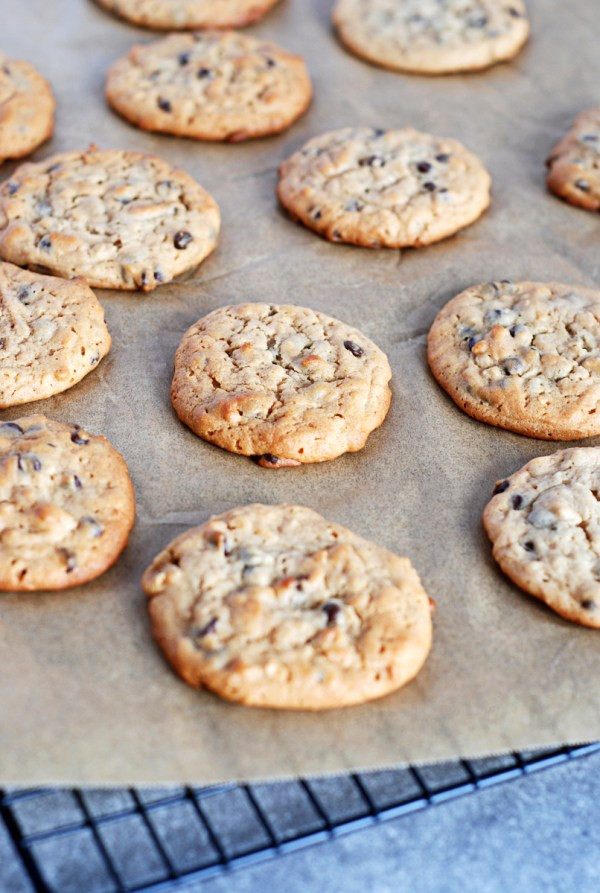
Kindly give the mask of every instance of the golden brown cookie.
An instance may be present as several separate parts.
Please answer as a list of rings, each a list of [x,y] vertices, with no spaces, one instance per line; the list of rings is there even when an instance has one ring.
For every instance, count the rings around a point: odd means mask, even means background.
[[[547,161],[548,173],[547,180],[548,188],[557,195],[574,205],[593,211],[600,211],[600,106],[580,113],[571,129],[557,145]]]
[[[540,599],[565,618],[590,627],[600,628],[600,448],[569,449],[534,459],[510,477],[497,483],[491,500],[485,508],[483,519],[484,526],[493,544],[493,554],[503,571],[522,589]]]
[[[41,414],[0,423],[0,590],[25,591],[64,589],[79,585],[99,576],[111,566],[125,547],[134,521],[135,508],[134,493],[125,461],[104,437],[91,435],[79,426],[52,421]]]
[[[60,393],[71,387],[93,370],[110,349],[111,338],[106,325],[103,308],[84,280],[67,280],[35,274],[10,264],[0,262],[0,409],[22,404]]]
[[[331,241],[348,243],[369,247],[418,247],[446,238],[477,219],[488,206],[490,199],[490,176],[477,157],[456,140],[429,135],[410,128],[387,130],[365,127],[351,127],[321,135],[311,140],[281,165],[277,195],[292,217]]]
[[[523,0],[400,0],[337,0],[333,14],[333,21],[343,43],[354,53],[370,62],[386,68],[423,74],[441,74],[484,69],[498,62],[511,59],[519,52],[529,36],[529,22]]]
[[[22,164],[0,188],[0,257],[14,263],[69,278],[83,275],[91,286],[129,290],[140,289],[147,291],[198,265],[216,246],[220,223],[219,209],[213,199],[190,175],[173,167],[159,157],[133,151],[89,149],[51,156],[42,162]]]
[[[127,56],[117,61],[109,71],[106,90],[108,101],[124,117],[141,128],[204,140],[221,140],[236,141],[278,133],[291,125],[307,108],[312,95],[311,83],[303,60],[270,42],[232,31],[208,31],[191,34],[173,34],[145,46],[135,45]]]
[[[419,672],[430,650],[432,630],[430,602],[410,561],[371,543],[309,509],[292,505],[249,505],[228,511],[177,537],[154,561],[143,576],[155,638],[180,676],[192,686],[204,686],[227,699],[254,706],[314,710],[326,709],[362,703],[397,690]]]
[[[97,0],[100,4],[121,17],[135,24],[150,28],[164,30],[182,30],[200,28],[220,28],[239,27],[253,23],[263,17],[279,0]]]
[[[440,311],[430,330],[428,342],[429,365],[436,379],[462,409],[476,419],[532,437],[553,440],[571,440],[600,434],[600,292],[575,286],[552,283],[499,281],[471,287],[453,299]]]
[[[20,158],[30,153],[52,135],[54,123],[55,101],[49,84],[32,65],[24,61],[11,59],[0,51],[0,163],[6,159]]]
[[[258,457],[264,468],[279,468],[328,460],[363,447],[369,434],[383,422],[389,408],[391,371],[385,354],[358,330],[317,311],[298,306],[256,303],[221,307],[201,319],[186,332],[177,351],[171,397],[179,418],[201,437],[232,452]]]

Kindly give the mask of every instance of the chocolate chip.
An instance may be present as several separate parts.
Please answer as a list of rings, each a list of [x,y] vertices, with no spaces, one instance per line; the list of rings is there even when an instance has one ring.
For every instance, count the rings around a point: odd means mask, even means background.
[[[530,539],[523,544],[523,546],[527,552],[534,552],[535,550],[535,544]]]
[[[370,156],[359,159],[359,166],[369,166],[375,168],[379,168],[385,166],[385,160],[381,156],[375,155]]]
[[[65,548],[59,548],[57,550],[66,563],[66,572],[71,573],[75,569],[77,565],[77,561],[76,556],[73,552]]]
[[[146,271],[142,271],[141,278],[141,286],[144,287],[148,284],[148,276]]]
[[[90,358],[90,365],[93,366],[97,364],[101,356],[97,353]]]
[[[32,291],[30,286],[25,286],[20,289],[18,293],[18,298],[20,302],[27,306],[30,302],[31,297],[32,295]]]
[[[7,192],[8,190],[9,195],[13,195],[17,192],[20,187],[20,183],[10,182],[6,185]]]
[[[583,141],[590,142],[594,142],[598,141],[598,137],[599,138],[597,134],[586,134],[579,137]]]
[[[185,66],[189,63],[190,59],[190,53],[188,52],[183,52],[185,53],[181,53],[178,57],[178,61],[180,66]]]
[[[268,453],[264,454],[258,458],[261,458],[269,464],[276,465],[279,461],[278,457],[272,454]]]
[[[505,491],[509,488],[510,484],[509,480],[505,480],[498,483],[495,487],[493,491],[493,495],[499,494]]]
[[[267,67],[271,68],[276,66],[276,62],[272,58],[268,58],[266,59]]]
[[[81,489],[82,487],[82,483],[80,479],[77,475],[73,475],[73,482],[76,489]]]
[[[472,351],[473,347],[481,340],[481,336],[473,336],[468,339],[467,345],[469,350]]]
[[[523,328],[517,325],[513,325],[515,326],[510,327],[509,331],[511,336],[513,337]]]
[[[11,431],[15,431],[20,434],[24,434],[24,430],[16,423],[12,422],[5,422],[0,425],[0,431],[7,429]]]
[[[342,343],[344,343],[344,347],[352,353],[356,357],[361,357],[364,352],[362,348],[354,342],[350,340],[346,340]]]
[[[510,15],[516,18],[522,17],[522,13],[514,7],[508,7],[508,11]]]
[[[50,236],[46,235],[42,237],[39,243],[39,248],[47,251],[51,250],[52,246]]]
[[[193,633],[194,638],[201,638],[209,634],[214,631],[217,625],[217,618],[213,617],[205,626],[198,630],[195,630]]]
[[[164,282],[164,275],[160,270],[156,270],[155,272],[154,270],[154,278],[156,282]]]
[[[384,129],[380,128],[373,128],[373,135],[375,138],[379,138],[384,135],[385,131]]]
[[[314,220],[318,220],[321,219],[322,215],[322,214],[321,210],[317,209],[312,215],[312,216]]]
[[[84,525],[90,528],[93,537],[97,538],[102,535],[104,530],[101,524],[97,520],[97,519],[91,516],[87,516],[82,518],[79,525]]]
[[[469,27],[482,28],[489,22],[487,16],[480,16],[475,18],[471,18],[467,23]]]
[[[203,67],[197,71],[197,77],[200,79],[204,79],[210,77],[211,73],[211,69]]]
[[[77,430],[71,434],[71,438],[72,442],[78,445],[86,445],[90,443],[89,438],[82,437]]]
[[[510,357],[503,361],[502,365],[505,375],[517,375],[523,373],[525,370],[525,365],[521,359],[517,357]]]
[[[331,235],[332,239],[337,241],[341,240],[342,236],[339,230],[333,230],[332,234]]]
[[[431,192],[435,191],[436,188],[436,184],[430,181],[427,181],[422,184],[424,189]]]
[[[332,602],[328,602],[321,606],[326,615],[327,619],[327,625],[329,626],[334,625],[339,614],[341,610],[340,606],[337,604]]]
[[[435,156],[436,161],[441,162],[439,163],[444,163],[448,162],[450,158],[450,154],[446,153],[441,153]]]
[[[46,172],[48,173],[52,173],[56,171],[62,167],[62,163],[55,163],[48,168]]]
[[[422,173],[426,173],[430,171],[432,166],[429,162],[423,161],[418,163],[417,164],[416,166],[418,171]]]
[[[590,187],[588,181],[581,179],[577,179],[574,184],[576,188],[583,192],[589,192]]]
[[[181,231],[176,232],[173,238],[174,245],[177,249],[182,250],[186,249],[188,244],[193,241],[193,236],[187,231],[179,230]]]
[[[170,101],[165,99],[159,98],[157,102],[158,107],[165,112],[169,113],[172,112],[172,106]]]
[[[354,199],[346,203],[345,209],[346,211],[357,212],[362,210],[363,206],[358,200]]]
[[[42,468],[42,464],[38,457],[33,454],[17,454],[17,464],[20,471],[28,471],[27,464],[28,462],[31,466],[33,471],[40,471]]]
[[[596,609],[596,604],[592,599],[586,599],[581,602],[581,606],[583,610],[592,611]]]
[[[519,494],[515,494],[512,498],[512,505],[513,509],[518,510],[523,506],[524,498]]]

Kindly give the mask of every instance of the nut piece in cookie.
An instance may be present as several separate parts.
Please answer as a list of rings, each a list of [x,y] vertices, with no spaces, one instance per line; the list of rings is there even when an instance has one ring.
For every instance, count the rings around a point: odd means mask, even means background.
[[[366,127],[351,127],[327,133],[312,139],[280,166],[277,195],[292,217],[331,241],[349,243],[367,247],[418,247],[446,238],[476,220],[489,205],[491,178],[481,162],[458,141],[422,133],[410,128],[388,130]]]
[[[320,710],[362,703],[399,689],[419,672],[430,650],[432,631],[430,602],[409,559],[397,556],[306,508],[292,505],[249,505],[228,511],[179,536],[153,561],[143,578],[155,638],[178,674],[192,686],[204,686],[226,699],[254,706],[290,709]]]
[[[439,312],[430,330],[428,341],[428,361],[434,376],[461,409],[478,420],[532,437],[551,440],[572,440],[600,434],[600,292],[581,287],[554,283],[525,282],[515,283],[505,280],[473,286],[456,296]]]
[[[7,263],[0,262],[0,409],[18,405],[55,395],[71,387],[96,368],[111,347],[111,338],[106,325],[103,308],[84,280],[68,280],[36,274]]]
[[[600,448],[571,448],[534,459],[510,477],[497,483],[494,493],[483,514],[483,525],[493,545],[493,555],[504,572],[522,589],[541,600],[563,617],[586,626],[600,629]]]
[[[200,28],[228,28],[244,26],[260,20],[279,0],[97,0],[101,5],[123,18],[137,25],[160,30],[182,30]]]
[[[135,505],[133,489],[125,461],[104,437],[92,435],[79,426],[52,421],[41,414],[0,422],[0,590],[21,591],[53,590],[73,587],[98,577],[112,565],[125,547],[134,521]]]
[[[24,163],[0,187],[0,257],[18,265],[33,268],[68,278],[84,276],[92,287],[149,291],[199,264],[216,246],[220,224],[219,210],[214,200],[190,175],[173,167],[159,157],[133,151],[101,150],[93,146],[84,151],[75,151],[52,156],[39,163]]]
[[[52,135],[54,123],[55,101],[50,85],[29,62],[11,59],[0,51],[0,163],[6,159],[20,158],[29,154]]]
[[[512,59],[520,50],[529,36],[529,23],[525,6],[522,0],[447,0],[438,3],[426,0],[337,0],[333,13],[333,22],[343,43],[355,54],[372,63],[388,69],[434,75],[484,69],[498,62]]]
[[[106,89],[107,99],[116,111],[140,128],[205,140],[238,141],[277,133],[289,127],[307,108],[312,95],[311,83],[303,59],[291,54],[272,43],[242,33],[210,31],[192,34],[172,34],[145,46],[135,45],[127,56],[117,61],[109,71]]]
[[[173,405],[180,419],[202,438],[232,452],[257,458],[261,467],[274,469],[328,460],[363,447],[369,434],[383,422],[389,408],[391,371],[386,355],[359,331],[320,312],[299,306],[256,303],[221,307],[201,319],[185,333],[177,351],[171,393]]]
[[[571,129],[557,145],[546,162],[548,169],[547,184],[549,189],[557,195],[573,205],[592,211],[600,211],[600,106],[580,113]]]

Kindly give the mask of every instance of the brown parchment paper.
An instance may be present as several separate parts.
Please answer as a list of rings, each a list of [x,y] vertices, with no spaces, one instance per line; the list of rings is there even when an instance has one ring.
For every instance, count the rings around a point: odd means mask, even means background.
[[[56,594],[0,595],[0,780],[4,783],[205,782],[290,776],[475,755],[600,737],[600,633],[568,623],[516,588],[497,570],[479,520],[494,483],[533,457],[563,447],[493,429],[462,414],[431,379],[425,360],[425,334],[439,308],[463,287],[492,278],[551,279],[600,288],[598,217],[560,202],[545,192],[543,161],[576,112],[600,101],[597,5],[589,0],[529,0],[534,37],[517,61],[471,76],[428,78],[386,72],[356,60],[339,46],[329,27],[330,0],[286,0],[253,31],[306,55],[315,85],[315,104],[297,125],[279,137],[237,145],[213,145],[145,134],[117,118],[103,103],[104,72],[133,42],[154,37],[108,15],[89,0],[2,0],[1,49],[36,63],[55,88],[59,104],[56,135],[35,157],[88,144],[150,150],[190,172],[214,194],[223,212],[223,232],[218,250],[197,271],[148,295],[99,291],[114,341],[111,353],[82,383],[63,395],[29,406],[56,419],[75,421],[110,438],[129,463],[137,493],[138,517],[130,545],[110,573],[83,588]],[[438,606],[432,655],[416,681],[392,696],[365,706],[312,715],[242,708],[189,688],[175,676],[152,641],[139,576],[154,555],[175,535],[213,514],[248,501],[299,502],[412,559]],[[273,472],[206,444],[178,422],[168,401],[173,355],[182,334],[193,321],[221,304],[251,300],[288,301],[309,305],[359,327],[389,354],[394,376],[391,414],[363,451],[323,465]],[[414,251],[375,251],[330,244],[287,219],[274,200],[277,164],[314,134],[348,124],[407,125],[458,138],[481,157],[493,175],[493,205],[479,222],[442,244]],[[23,407],[1,414],[6,420],[28,412]]]

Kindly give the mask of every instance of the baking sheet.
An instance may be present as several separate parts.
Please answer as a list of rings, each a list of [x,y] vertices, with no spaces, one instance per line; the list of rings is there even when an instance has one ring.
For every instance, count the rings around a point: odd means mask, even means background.
[[[600,738],[600,633],[567,623],[508,582],[493,563],[479,517],[495,481],[558,446],[487,427],[462,414],[432,380],[425,362],[425,334],[437,311],[453,295],[471,284],[495,278],[549,279],[600,287],[598,216],[574,209],[545,193],[543,160],[579,110],[598,102],[597,9],[589,0],[529,0],[534,38],[516,62],[470,76],[429,78],[388,73],[361,62],[342,50],[329,28],[330,0],[284,0],[253,32],[306,55],[315,82],[315,102],[306,116],[282,136],[238,145],[212,145],[141,133],[116,117],[103,103],[105,69],[135,41],[153,37],[110,16],[89,0],[3,0],[2,48],[35,63],[52,82],[59,100],[56,136],[36,157],[89,144],[148,150],[187,170],[212,192],[223,210],[223,232],[219,248],[197,271],[148,295],[99,291],[113,338],[113,350],[96,371],[69,392],[28,407],[106,435],[127,458],[136,489],[139,515],[130,545],[115,567],[102,578],[77,590],[54,594],[0,595],[0,780],[5,783],[144,783],[272,778],[468,756]],[[416,681],[392,696],[364,706],[314,715],[243,708],[193,690],[177,679],[152,641],[139,579],[148,562],[171,538],[210,515],[249,501],[301,503],[412,559],[437,607],[433,653]],[[178,422],[168,401],[173,355],[182,334],[196,319],[222,304],[250,300],[298,302],[359,327],[388,353],[393,371],[393,400],[389,418],[361,452],[324,464],[274,472],[205,444]],[[330,244],[287,219],[274,200],[277,164],[315,133],[352,124],[415,127],[458,138],[481,157],[493,175],[493,205],[479,222],[442,244],[414,251],[369,250]],[[29,410],[24,407],[1,413],[2,419],[16,418]]]

